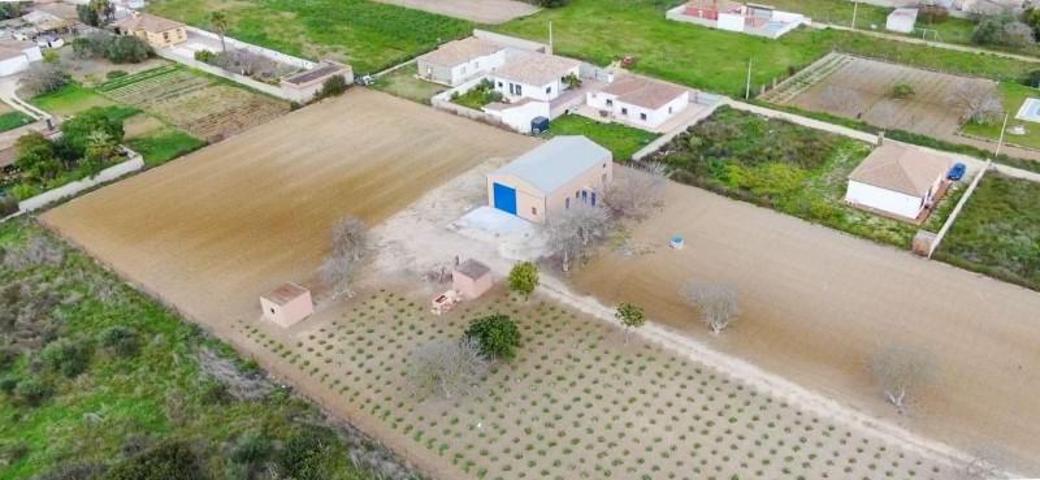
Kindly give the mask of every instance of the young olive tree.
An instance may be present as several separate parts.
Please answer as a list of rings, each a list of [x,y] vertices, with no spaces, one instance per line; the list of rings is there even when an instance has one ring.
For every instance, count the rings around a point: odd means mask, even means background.
[[[910,347],[898,345],[891,345],[878,350],[870,359],[869,368],[888,401],[894,405],[901,414],[905,412],[907,398],[911,391],[922,386],[929,381],[932,375],[932,364],[922,351]]]
[[[367,251],[368,241],[368,233],[366,227],[362,221],[354,217],[347,217],[332,227],[332,250],[320,268],[320,272],[324,281],[332,288],[335,297],[349,292],[350,281],[365,255]]]
[[[611,218],[605,209],[579,204],[563,211],[556,215],[550,222],[548,226],[550,247],[553,252],[560,257],[562,269],[565,273],[569,271],[573,261],[583,259],[596,244],[607,237],[611,227]]]
[[[605,194],[605,202],[607,206],[616,217],[638,219],[644,219],[651,213],[662,205],[667,184],[667,167],[661,163],[654,162],[645,164],[644,168],[624,168],[616,170],[615,178]]]
[[[424,399],[434,396],[444,399],[466,396],[474,392],[490,370],[490,362],[476,339],[467,337],[460,340],[436,340],[420,346],[412,353],[409,373],[417,396]]]
[[[508,277],[508,283],[510,290],[521,295],[527,300],[539,284],[539,276],[538,267],[531,261],[516,263],[511,270]]]
[[[739,313],[738,295],[735,288],[728,285],[703,283],[692,280],[685,283],[680,289],[680,295],[687,304],[699,308],[704,323],[717,335],[730,326],[732,322]]]
[[[520,342],[520,331],[515,322],[506,315],[502,314],[493,314],[474,319],[465,331],[465,337],[475,341],[484,355],[491,359],[502,359],[509,360],[515,357],[515,352]]]
[[[631,329],[642,327],[646,322],[645,312],[642,308],[633,304],[626,302],[619,304],[615,312],[615,317],[624,327],[624,340],[627,345]]]

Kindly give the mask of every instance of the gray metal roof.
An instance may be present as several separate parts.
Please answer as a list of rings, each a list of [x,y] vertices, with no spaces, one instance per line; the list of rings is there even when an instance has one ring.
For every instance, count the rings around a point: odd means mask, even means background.
[[[596,166],[612,159],[610,151],[583,136],[558,136],[545,143],[527,152],[508,164],[495,171],[494,174],[512,175],[530,184],[546,194],[550,194],[579,175]]]

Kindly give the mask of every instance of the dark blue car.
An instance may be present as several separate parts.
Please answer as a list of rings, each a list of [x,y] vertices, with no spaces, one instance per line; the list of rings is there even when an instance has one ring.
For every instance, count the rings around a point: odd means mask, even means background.
[[[964,177],[966,171],[966,165],[962,163],[958,162],[951,168],[947,176],[948,180],[959,181]]]

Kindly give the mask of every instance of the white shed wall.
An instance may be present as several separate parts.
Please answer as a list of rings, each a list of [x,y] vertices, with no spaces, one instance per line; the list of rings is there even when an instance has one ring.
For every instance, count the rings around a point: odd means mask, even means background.
[[[924,199],[850,180],[848,186],[845,200],[850,203],[864,206],[908,218],[913,219],[919,215],[924,206]]]

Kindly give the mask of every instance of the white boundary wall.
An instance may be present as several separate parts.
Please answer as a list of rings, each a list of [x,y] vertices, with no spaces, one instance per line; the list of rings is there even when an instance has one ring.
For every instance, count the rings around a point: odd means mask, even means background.
[[[53,189],[19,202],[19,211],[16,215],[34,211],[53,203],[73,196],[83,191],[104,183],[111,181],[138,170],[144,167],[143,157],[138,153],[127,150],[131,154],[129,159],[116,165],[103,169],[97,176],[71,182],[60,187]]]
[[[503,46],[524,50],[545,53],[552,53],[549,45],[519,38],[478,29],[473,29],[473,36],[479,39],[485,40]]]
[[[159,56],[201,71],[230,80],[252,89],[265,93],[274,97],[303,103],[311,99],[299,99],[285,91],[278,86],[260,82],[251,78],[225,70],[221,68],[179,55],[167,48],[156,49],[156,52]]]
[[[306,70],[316,67],[316,63],[311,61],[289,55],[273,50],[251,44],[229,37],[225,36],[225,42],[229,47],[247,50],[269,58],[278,62],[288,64]],[[209,38],[219,42],[219,35],[196,27],[186,26],[187,31],[192,34]]]

